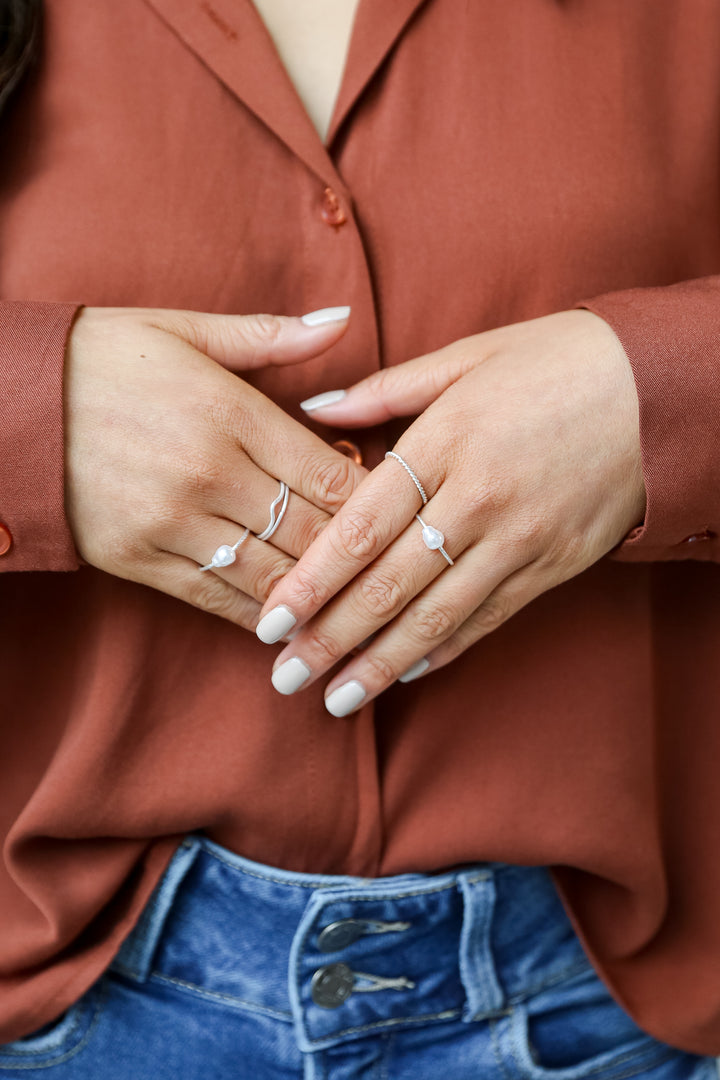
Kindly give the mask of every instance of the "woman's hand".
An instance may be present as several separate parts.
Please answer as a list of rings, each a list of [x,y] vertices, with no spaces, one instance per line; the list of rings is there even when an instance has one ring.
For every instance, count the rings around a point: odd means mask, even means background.
[[[285,694],[318,678],[372,635],[377,635],[328,684],[325,703],[332,715],[345,716],[399,678],[404,682],[445,665],[541,593],[579,573],[611,550],[644,516],[645,492],[641,469],[637,396],[628,358],[610,327],[595,314],[579,308],[508,326],[459,341],[435,353],[370,376],[328,407],[308,402],[314,418],[347,427],[366,425],[425,410],[403,435],[394,449],[416,474],[430,499],[424,507],[413,479],[398,461],[389,457],[372,472],[268,598],[257,633],[267,643],[303,627],[277,659],[272,683]],[[440,551],[426,548],[416,513],[445,536],[444,548],[455,563],[451,567]]]
[[[278,406],[222,366],[246,369],[305,361],[330,347],[347,328],[347,308],[312,314],[309,326],[298,318],[228,316],[158,309],[82,308],[71,332],[66,359],[66,509],[76,546],[83,560],[111,574],[145,584],[248,628],[254,628],[261,604],[366,473],[285,414]],[[247,529],[259,534],[268,526],[271,504],[279,493],[279,479],[291,488],[286,513],[269,543],[247,535],[232,565],[200,573],[222,543],[233,547]]]

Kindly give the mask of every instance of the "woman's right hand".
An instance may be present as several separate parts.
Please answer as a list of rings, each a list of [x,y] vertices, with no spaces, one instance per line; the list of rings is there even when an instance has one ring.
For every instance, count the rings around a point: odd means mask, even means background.
[[[346,329],[346,317],[311,326],[294,317],[231,316],[161,309],[87,307],[80,310],[69,337],[65,370],[66,510],[77,549],[84,561],[108,573],[154,588],[252,630],[262,603],[367,472],[322,441],[258,391],[221,365],[244,370],[270,365],[286,365],[309,359],[331,346]],[[268,526],[270,506],[279,492],[279,479],[290,485],[287,513],[269,543],[252,536]],[[232,565],[199,573],[221,544],[234,545],[247,527],[251,530]]]

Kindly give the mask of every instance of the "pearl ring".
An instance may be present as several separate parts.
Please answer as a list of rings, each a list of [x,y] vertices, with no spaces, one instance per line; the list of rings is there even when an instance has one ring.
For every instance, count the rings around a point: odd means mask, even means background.
[[[249,529],[246,527],[241,537],[234,546],[222,545],[217,548],[212,557],[211,561],[208,565],[200,567],[200,571],[206,571],[212,569],[225,567],[230,565],[235,562],[237,557],[236,552],[249,535]]]

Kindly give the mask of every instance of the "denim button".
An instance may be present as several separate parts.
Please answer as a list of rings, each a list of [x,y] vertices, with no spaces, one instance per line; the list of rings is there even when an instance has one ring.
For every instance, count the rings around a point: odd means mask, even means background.
[[[328,953],[341,950],[352,944],[362,936],[365,931],[364,924],[357,920],[347,919],[332,923],[325,927],[318,936],[318,948],[323,952]]]
[[[352,992],[355,980],[353,972],[346,964],[338,963],[317,969],[312,978],[311,987],[312,1000],[320,1007],[331,1009],[337,1008],[345,1002]]]

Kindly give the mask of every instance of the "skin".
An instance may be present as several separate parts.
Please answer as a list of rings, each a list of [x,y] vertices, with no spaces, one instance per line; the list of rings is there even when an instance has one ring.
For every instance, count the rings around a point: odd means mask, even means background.
[[[367,473],[291,418],[282,409],[230,371],[296,363],[316,356],[337,341],[347,327],[347,320],[312,328],[293,317],[217,315],[171,309],[82,308],[70,335],[65,363],[66,511],[76,546],[84,561],[111,574],[152,587],[248,629],[254,629],[261,604]],[[292,488],[286,515],[270,542],[248,536],[231,567],[199,573],[220,543],[234,544],[246,526],[259,533],[268,525],[269,506],[278,493],[280,476]]]
[[[325,141],[342,76],[344,63],[358,0],[254,0],[255,6],[262,18],[290,78],[321,140]]]
[[[394,447],[420,478],[430,500],[424,508],[415,484],[396,461],[385,459],[364,481],[267,599],[262,616],[282,605],[294,615],[301,631],[277,657],[275,668],[298,656],[311,670],[305,687],[342,664],[327,686],[325,697],[352,679],[361,682],[368,702],[424,657],[431,673],[449,662],[543,592],[582,572],[614,548],[644,517],[646,496],[642,477],[637,394],[628,358],[611,328],[593,312],[577,309],[518,323],[463,339],[424,357],[382,371],[351,387],[342,403],[312,411],[313,419],[349,428],[376,424],[394,416],[417,416]],[[415,514],[420,510],[424,521],[441,529],[454,566],[449,567],[439,552],[425,548]],[[371,641],[347,662],[348,655],[370,636]]]

